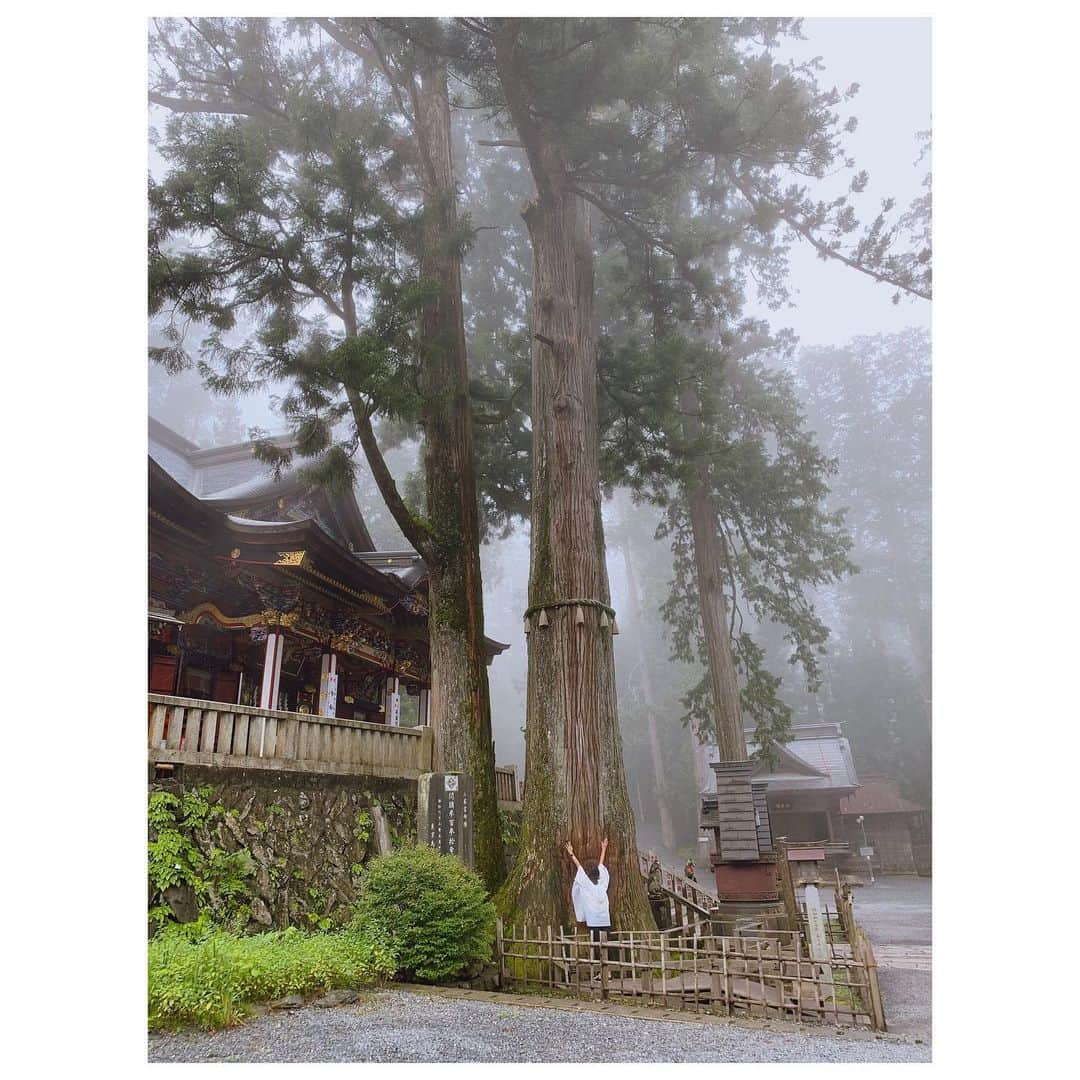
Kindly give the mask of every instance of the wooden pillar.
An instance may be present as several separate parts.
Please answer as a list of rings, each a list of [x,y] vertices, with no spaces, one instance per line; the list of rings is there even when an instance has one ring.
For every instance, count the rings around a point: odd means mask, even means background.
[[[419,726],[430,726],[430,690],[426,688],[420,689],[418,712],[418,722]]]
[[[272,704],[268,707],[274,710],[278,708],[280,684],[285,648],[285,634],[282,632],[278,632],[277,652],[272,693]]]

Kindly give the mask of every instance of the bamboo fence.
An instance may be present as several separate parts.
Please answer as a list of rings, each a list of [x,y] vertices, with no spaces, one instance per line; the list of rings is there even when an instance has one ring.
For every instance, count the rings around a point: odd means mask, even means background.
[[[757,930],[734,936],[716,935],[700,925],[665,931],[615,931],[602,933],[598,943],[587,933],[543,926],[505,927],[500,919],[497,929],[497,954],[501,987],[591,999],[627,999],[644,1004],[731,1016],[737,1015],[885,1029],[872,954],[859,930],[852,944],[831,939],[828,963],[810,958],[802,933],[790,930]]]

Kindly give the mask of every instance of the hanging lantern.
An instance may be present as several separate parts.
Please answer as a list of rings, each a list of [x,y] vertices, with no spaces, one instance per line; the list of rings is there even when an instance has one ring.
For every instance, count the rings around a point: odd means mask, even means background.
[[[578,627],[584,626],[585,620],[584,611],[582,606],[578,605],[575,610],[575,623]]]
[[[549,626],[549,622],[546,609],[541,609],[540,615],[539,622],[540,627],[545,628]]]

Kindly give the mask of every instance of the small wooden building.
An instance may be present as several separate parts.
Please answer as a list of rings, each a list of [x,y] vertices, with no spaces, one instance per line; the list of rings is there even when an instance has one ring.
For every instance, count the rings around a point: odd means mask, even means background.
[[[794,843],[843,843],[846,839],[841,824],[840,813],[842,802],[858,788],[859,782],[848,741],[836,723],[793,726],[787,742],[776,748],[777,760],[773,765],[759,764],[753,774],[753,780],[764,782],[772,834]],[[757,748],[751,742],[748,746],[751,755]]]
[[[896,782],[884,774],[863,774],[859,789],[843,800],[840,812],[845,836],[854,851],[865,845],[873,848],[872,865],[877,874],[930,874],[925,807],[901,795]]]

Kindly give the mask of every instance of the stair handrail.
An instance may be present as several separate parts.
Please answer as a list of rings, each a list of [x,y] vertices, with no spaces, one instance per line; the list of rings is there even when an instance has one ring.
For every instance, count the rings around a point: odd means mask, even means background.
[[[718,898],[696,883],[664,867],[661,861],[661,888],[671,896],[692,906],[703,914],[707,915],[718,906]],[[643,877],[648,879],[650,860],[649,854],[639,850],[639,867]]]

